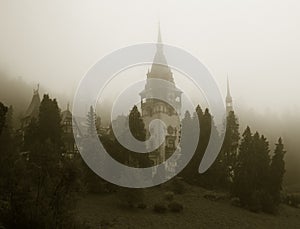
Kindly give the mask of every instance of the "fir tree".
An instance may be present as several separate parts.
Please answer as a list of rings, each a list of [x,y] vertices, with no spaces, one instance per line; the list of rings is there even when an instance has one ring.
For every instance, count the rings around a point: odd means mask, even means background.
[[[96,114],[92,105],[91,107],[90,105],[90,109],[87,115],[87,130],[88,136],[95,136],[97,134],[96,127]]]
[[[285,167],[284,156],[286,152],[284,149],[284,146],[281,138],[279,138],[278,142],[275,149],[272,159],[270,167],[270,192],[275,202],[278,203],[280,202],[280,192],[282,189],[282,184],[283,178],[285,171]]]
[[[134,138],[135,138],[140,141],[145,141],[146,139],[146,134],[145,125],[140,113],[138,110],[137,106],[134,106],[130,112],[129,117],[129,128]],[[148,154],[142,153],[144,154],[140,153],[130,152],[129,162],[132,166],[143,167],[147,167],[150,165],[150,161],[148,157]]]
[[[0,102],[0,135],[4,126],[7,111],[7,107],[5,106]]]
[[[38,131],[39,137],[41,142],[46,142],[44,141],[49,140],[53,143],[58,147],[62,146],[61,136],[62,134],[61,123],[60,110],[57,103],[56,99],[52,99],[48,96],[50,95],[45,94],[42,101],[40,105],[39,112],[38,127]]]
[[[197,183],[199,178],[198,167],[203,155],[200,149],[199,145],[200,137],[202,129],[200,130],[200,134],[198,137],[198,144],[195,152],[192,158],[188,164],[182,171],[180,174],[186,181],[190,183],[195,184]],[[199,105],[196,108],[196,112],[195,112],[193,117],[191,119],[191,114],[187,111],[186,110],[185,115],[182,121],[181,133],[186,133],[193,134],[197,125],[193,124],[197,122],[199,128],[201,128],[200,126],[203,120],[203,113]],[[183,138],[181,141],[181,145],[185,145],[189,142],[187,138],[185,142]],[[191,136],[187,136],[188,139]]]
[[[130,112],[129,117],[129,128],[132,134],[137,140],[141,141],[145,141],[146,139],[146,134],[145,125],[142,118],[140,113],[138,110],[137,106],[134,106]]]
[[[224,140],[220,154],[220,156],[224,166],[224,174],[225,178],[224,179],[229,181],[231,183],[233,179],[234,174],[233,172],[236,165],[237,159],[238,149],[240,136],[239,131],[239,126],[237,118],[234,113],[233,111],[230,111],[227,117],[226,128],[226,130]]]
[[[235,176],[234,177],[233,190],[232,188],[233,195],[236,195],[240,200],[242,205],[246,205],[247,204],[252,193],[251,189],[252,189],[253,186],[252,182],[253,180],[251,176],[252,165],[251,160],[251,155],[253,151],[253,140],[251,131],[249,127],[247,127],[242,136],[241,144],[240,144],[239,148],[239,152],[236,165],[234,172]]]

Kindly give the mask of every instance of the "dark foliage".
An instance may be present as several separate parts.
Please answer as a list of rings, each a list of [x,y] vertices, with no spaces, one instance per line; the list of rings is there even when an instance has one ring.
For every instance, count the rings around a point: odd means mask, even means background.
[[[167,210],[167,208],[165,204],[163,203],[156,203],[155,205],[154,203],[153,210],[157,213],[165,213]]]
[[[7,107],[5,106],[0,102],[0,135],[1,133],[5,123],[5,116],[7,111]]]
[[[168,206],[169,210],[172,212],[181,212],[183,209],[183,205],[180,203],[174,201],[174,202],[169,203]]]
[[[45,95],[41,104],[38,120],[32,120],[30,124],[25,131],[24,144],[20,145],[16,145],[16,136],[11,124],[12,108],[7,112],[5,127],[0,137],[0,142],[5,143],[0,145],[0,160],[1,166],[0,181],[0,189],[1,194],[0,199],[1,205],[6,207],[1,207],[0,222],[7,228],[80,228],[81,223],[74,225],[73,210],[76,205],[76,200],[81,190],[81,172],[76,159],[72,160],[62,157],[64,151],[61,137],[60,112],[55,99],[51,99],[48,95]]]

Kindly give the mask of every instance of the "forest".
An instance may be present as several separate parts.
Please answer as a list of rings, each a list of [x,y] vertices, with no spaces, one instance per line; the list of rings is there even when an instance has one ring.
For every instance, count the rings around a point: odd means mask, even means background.
[[[14,108],[0,103],[0,225],[4,228],[88,228],[87,224],[76,215],[77,202],[89,193],[101,195],[109,193],[113,195],[129,208],[148,208],[144,201],[147,191],[143,189],[132,189],[118,187],[105,181],[92,172],[83,161],[79,153],[70,158],[66,156],[66,152],[61,121],[61,111],[56,100],[45,94],[41,102],[37,119],[32,118],[29,124],[24,130],[16,129],[13,124]],[[286,151],[282,140],[279,136],[274,151],[271,152],[268,141],[264,135],[257,132],[252,132],[249,126],[240,135],[238,118],[232,110],[228,115],[225,137],[221,151],[216,160],[209,170],[203,174],[198,174],[198,167],[206,148],[211,132],[216,131],[213,118],[208,109],[202,110],[199,104],[192,115],[187,111],[182,121],[182,128],[194,128],[194,122],[198,122],[201,129],[197,149],[191,161],[179,174],[168,182],[170,190],[164,194],[166,199],[170,200],[166,206],[162,203],[157,203],[153,200],[153,211],[160,213],[165,212],[167,208],[175,212],[181,212],[186,204],[173,201],[173,195],[189,191],[185,186],[201,187],[207,190],[216,190],[226,194],[233,205],[255,212],[263,212],[274,215],[279,214],[278,206],[283,203],[297,207],[299,203],[299,197],[283,190],[283,180],[285,172],[285,158]],[[114,159],[130,166],[139,167],[146,167],[151,166],[147,153],[142,155],[127,150],[113,137],[113,133],[102,134],[98,133],[101,124],[92,106],[86,117],[87,135],[97,134],[107,150]],[[130,130],[134,137],[142,141],[146,138],[146,129],[138,109],[135,105],[128,116]],[[208,194],[206,198],[214,200],[220,198],[217,194]],[[96,128],[97,133],[93,132]]]

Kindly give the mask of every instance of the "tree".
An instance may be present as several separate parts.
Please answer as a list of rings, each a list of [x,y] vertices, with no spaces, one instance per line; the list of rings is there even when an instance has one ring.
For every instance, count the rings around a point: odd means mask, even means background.
[[[286,152],[284,149],[284,146],[281,138],[279,138],[278,142],[275,149],[270,166],[270,181],[269,186],[270,192],[274,200],[277,205],[280,201],[280,192],[282,189],[282,184],[283,178],[285,171],[285,167],[284,156]]]
[[[200,134],[198,137],[198,143],[197,148],[192,158],[185,168],[180,172],[180,176],[182,176],[185,180],[186,181],[192,184],[196,184],[198,181],[199,175],[198,170],[199,164],[201,160],[203,155],[199,148]],[[197,122],[199,127],[202,128],[200,127],[203,117],[203,113],[199,105],[196,108],[196,112],[194,113],[192,119],[189,111],[186,111],[184,117],[182,121],[181,133],[186,134],[184,133],[192,134],[196,131],[194,130],[196,126],[197,125],[193,125]],[[184,145],[188,144],[189,140],[189,139],[181,139],[181,148],[183,144]],[[187,138],[190,138],[190,136],[187,136]],[[201,128],[200,135],[202,130]]]
[[[146,139],[146,134],[145,125],[140,113],[138,110],[137,106],[134,106],[130,112],[129,117],[129,128],[134,138],[135,138],[140,141],[145,141]],[[134,166],[135,163],[139,164],[136,166],[141,167],[146,167],[150,166],[151,163],[148,154],[142,153],[129,152],[129,164],[131,164]]]
[[[13,224],[9,227],[16,228],[22,226],[22,228],[43,228],[47,227],[52,228],[63,228],[68,227],[72,224],[71,219],[72,215],[70,214],[73,207],[74,199],[80,188],[80,177],[79,166],[77,166],[75,160],[71,161],[62,157],[64,151],[62,141],[62,131],[60,123],[60,110],[55,99],[51,99],[48,95],[44,95],[40,108],[38,120],[32,120],[25,132],[25,147],[29,152],[30,156],[28,162],[20,158],[14,162],[13,171],[13,184],[10,190],[10,206],[9,215],[14,217],[12,219],[17,217],[18,221],[9,221]]]
[[[269,183],[265,182],[269,179],[269,169],[270,159],[269,152],[270,152],[269,148],[269,144],[267,140],[263,134],[259,139],[255,140],[254,144],[256,152],[255,153],[255,162],[256,174],[255,178],[256,184],[257,185],[256,189],[258,189],[266,191],[267,189],[267,184]]]
[[[276,209],[273,201],[271,197],[268,185],[270,174],[270,167],[269,144],[266,138],[262,135],[261,137],[257,131],[253,136],[249,127],[248,126],[243,134],[241,143],[239,149],[239,153],[237,159],[237,165],[234,171],[234,178],[232,194],[235,196],[239,197],[242,206],[246,207],[253,211],[257,212],[262,210],[269,213],[275,213]]]
[[[197,122],[200,129],[200,132],[197,147],[193,156],[188,165],[184,168],[180,174],[186,181],[192,184],[195,184],[207,187],[211,185],[211,174],[207,173],[203,174],[199,174],[198,169],[208,144],[213,126],[214,126],[211,115],[206,108],[203,114],[201,107],[198,105],[195,112],[193,117],[191,119],[188,111],[185,115],[185,117],[182,121],[182,129],[183,133],[185,130],[189,133],[197,133],[195,122]],[[218,132],[214,129],[214,134]],[[186,144],[183,141],[182,144]]]
[[[251,189],[252,189],[252,185],[251,168],[253,166],[251,160],[251,155],[253,152],[253,140],[251,131],[249,127],[247,127],[242,136],[241,144],[240,144],[239,148],[239,152],[236,165],[234,172],[233,189],[232,188],[233,195],[239,197],[240,200],[242,205],[247,205],[252,192]]]
[[[221,159],[224,167],[224,180],[228,180],[230,185],[231,184],[233,180],[234,173],[233,172],[236,165],[238,152],[239,141],[240,137],[239,130],[239,124],[236,116],[234,112],[235,111],[230,111],[227,117],[226,128],[226,130],[224,140],[220,154]]]
[[[138,110],[137,106],[134,106],[130,112],[129,117],[129,128],[132,134],[137,140],[141,141],[145,141],[146,139],[146,134],[145,125],[142,118],[140,113]]]
[[[50,95],[45,94],[42,101],[40,105],[38,124],[38,131],[39,137],[41,142],[46,142],[44,141],[49,140],[58,147],[62,147],[62,142],[61,138],[62,134],[61,123],[60,110],[57,103],[56,99],[52,99],[48,96]]]
[[[93,106],[90,106],[90,109],[87,115],[87,130],[88,136],[96,136],[97,132],[96,129],[97,131],[96,124],[96,114],[94,110]]]
[[[7,107],[5,106],[0,102],[0,135],[4,126],[7,111]]]
[[[129,117],[129,129],[132,133],[133,137],[140,141],[146,141],[146,134],[145,125],[140,113],[138,110],[137,106],[134,106],[130,112]],[[119,191],[118,196],[121,202],[126,203],[130,207],[134,207],[144,202],[144,190],[142,189],[120,188]],[[128,150],[123,148],[120,144],[116,144],[120,150],[119,153],[128,156],[128,162],[129,166],[134,167],[143,168],[148,167],[152,164],[148,156],[148,153],[140,153],[128,151]],[[123,177],[120,179],[137,179],[135,180],[143,179],[143,173],[137,173],[136,176],[130,177]]]

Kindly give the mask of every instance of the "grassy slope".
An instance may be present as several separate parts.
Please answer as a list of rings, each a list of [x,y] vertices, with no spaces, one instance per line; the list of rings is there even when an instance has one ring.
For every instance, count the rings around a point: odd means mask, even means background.
[[[120,207],[118,199],[115,194],[103,195],[87,195],[79,204],[78,209],[80,218],[86,219],[89,224],[94,228],[173,228],[171,229],[180,228],[241,228],[245,229],[250,228],[273,228],[271,229],[280,228],[300,228],[300,209],[296,209],[285,205],[280,205],[280,215],[274,216],[262,213],[258,214],[236,207],[230,205],[228,200],[215,202],[203,198],[204,190],[200,188],[189,186],[187,192],[182,195],[176,195],[174,199],[184,204],[184,209],[182,213],[174,213],[168,212],[164,214],[158,214],[153,212],[152,207],[154,198],[158,202],[163,201],[163,193],[162,189],[156,188],[147,189],[145,193],[146,195],[146,201],[148,208],[143,210],[139,209],[129,209]],[[103,220],[110,222],[110,226],[103,226]]]

